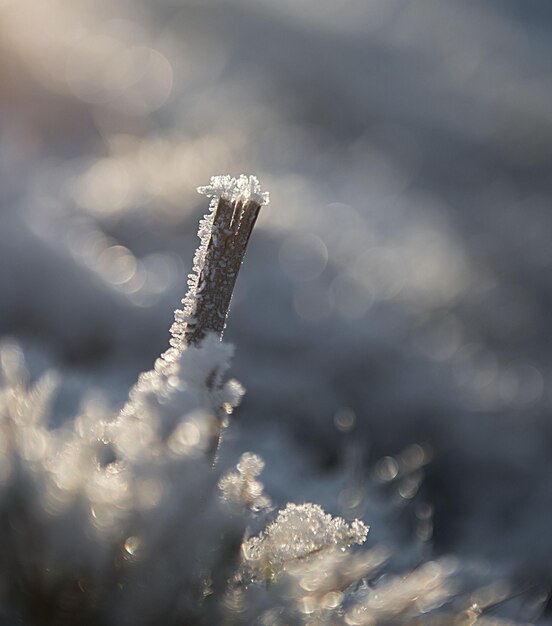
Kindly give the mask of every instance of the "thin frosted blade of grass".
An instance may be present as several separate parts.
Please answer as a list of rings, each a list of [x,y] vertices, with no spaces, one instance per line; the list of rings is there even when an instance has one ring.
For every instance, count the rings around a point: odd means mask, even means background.
[[[212,177],[209,186],[197,188],[199,192],[212,198],[209,211],[200,222],[198,234],[200,244],[195,253],[192,272],[188,277],[188,292],[182,301],[183,307],[175,312],[174,322],[171,328],[170,347],[157,359],[153,370],[142,374],[129,395],[129,401],[121,413],[128,415],[142,414],[151,403],[148,398],[174,395],[174,389],[184,374],[181,367],[182,359],[187,347],[198,349],[197,354],[189,354],[196,364],[195,370],[204,372],[201,381],[196,380],[193,384],[202,388],[207,387],[213,404],[212,411],[222,419],[224,414],[220,407],[227,401],[221,400],[221,376],[226,367],[231,354],[230,348],[221,346],[219,350],[212,342],[202,341],[208,335],[222,339],[233,291],[249,239],[261,206],[268,203],[268,194],[261,192],[257,177],[243,175],[236,178],[225,176]],[[193,381],[187,380],[187,387]]]
[[[187,302],[190,317],[184,327],[184,341],[186,345],[197,345],[207,332],[213,332],[222,338],[235,285],[249,239],[261,206],[255,201],[233,203],[224,198],[219,198],[216,205],[212,230],[205,255],[204,264],[198,276],[196,290],[192,291]],[[175,324],[178,341],[182,340],[180,325]]]
[[[234,288],[247,246],[261,206],[268,203],[268,194],[261,192],[258,180],[253,176],[242,176],[235,178],[224,176],[213,177],[209,186],[197,188],[199,192],[212,198],[210,211],[201,222],[198,234],[201,242],[194,258],[193,271],[188,280],[189,291],[183,301],[183,308],[175,312],[175,321],[171,329],[171,346],[180,352],[186,345],[197,345],[209,331],[222,338]]]

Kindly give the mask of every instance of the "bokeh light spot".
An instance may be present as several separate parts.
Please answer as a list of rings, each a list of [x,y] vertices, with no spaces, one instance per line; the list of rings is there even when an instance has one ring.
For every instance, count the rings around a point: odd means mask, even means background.
[[[279,259],[282,270],[292,279],[296,281],[306,281],[311,280],[319,276],[325,269],[328,259],[328,251],[326,246],[322,239],[313,233],[294,234],[294,233],[285,240],[280,250]]]

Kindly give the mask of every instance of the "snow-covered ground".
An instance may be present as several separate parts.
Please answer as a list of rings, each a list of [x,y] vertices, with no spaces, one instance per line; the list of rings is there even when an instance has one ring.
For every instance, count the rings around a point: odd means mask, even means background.
[[[220,453],[228,465],[247,449],[265,458],[263,482],[275,503],[314,501],[348,519],[359,516],[371,526],[368,545],[392,544],[396,567],[410,567],[429,557],[454,554],[479,572],[511,577],[516,591],[529,594],[507,610],[513,618],[532,620],[538,613],[528,605],[552,587],[552,365],[550,304],[552,300],[552,177],[552,5],[535,0],[207,0],[0,0],[0,335],[16,339],[24,347],[33,377],[51,366],[61,371],[64,382],[53,409],[58,423],[75,415],[82,394],[92,386],[120,407],[134,381],[166,347],[173,314],[185,292],[205,200],[194,191],[214,174],[255,173],[272,199],[261,211],[237,285],[225,338],[237,348],[231,372],[248,390]]]

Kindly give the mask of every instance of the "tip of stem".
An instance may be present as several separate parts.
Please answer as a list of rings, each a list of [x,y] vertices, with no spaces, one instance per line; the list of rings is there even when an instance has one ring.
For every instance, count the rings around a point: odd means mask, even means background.
[[[261,206],[269,203],[269,193],[262,191],[258,180],[256,176],[243,174],[236,177],[228,175],[212,176],[209,185],[203,186],[197,188],[198,193],[211,197],[219,198],[223,198],[231,202],[241,202],[246,203],[250,201],[254,201]]]

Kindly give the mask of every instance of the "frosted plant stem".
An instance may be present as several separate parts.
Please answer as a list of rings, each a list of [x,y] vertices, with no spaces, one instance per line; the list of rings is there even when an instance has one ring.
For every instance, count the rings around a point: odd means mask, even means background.
[[[261,207],[269,202],[268,193],[262,193],[257,177],[241,175],[237,178],[221,176],[211,178],[210,185],[198,188],[199,192],[212,198],[209,212],[200,223],[199,232],[200,244],[194,256],[193,271],[188,278],[188,291],[182,303],[184,308],[175,312],[175,320],[171,328],[170,348],[161,358],[169,363],[174,363],[176,355],[190,346],[197,347],[208,333],[212,333],[222,340],[234,288],[250,237]],[[220,427],[210,455],[215,464],[218,455],[223,427],[226,418],[225,411],[218,405],[213,408],[219,419]],[[218,388],[220,374],[215,367],[204,382],[212,393]]]
[[[232,351],[230,346],[217,348],[217,339],[222,339],[233,292],[249,239],[261,206],[269,202],[268,194],[261,192],[257,177],[242,175],[236,178],[229,176],[211,177],[210,185],[198,188],[199,192],[212,198],[209,211],[200,222],[198,235],[201,242],[194,255],[192,272],[188,275],[188,290],[182,302],[182,308],[175,311],[174,322],[171,327],[170,347],[156,360],[153,370],[143,373],[129,393],[129,399],[119,415],[124,418],[132,417],[141,419],[151,411],[158,411],[161,404],[164,408],[161,412],[167,413],[167,400],[177,394],[177,388],[187,389],[189,395],[193,387],[199,395],[207,392],[213,415],[218,419],[218,428],[213,437],[213,445],[209,455],[216,460],[221,434],[231,409],[238,404],[241,395],[236,386],[223,385],[222,375]],[[188,371],[185,375],[181,369],[183,360],[187,362]],[[221,361],[221,349],[225,356]],[[197,367],[192,366],[195,358]]]
[[[184,335],[186,345],[197,345],[203,338],[207,332],[213,332],[222,339],[234,288],[252,230],[258,216],[261,205],[255,200],[232,202],[222,196],[216,203],[211,234],[207,247],[203,266],[198,276],[194,319],[186,324]]]
[[[200,223],[199,232],[200,244],[194,257],[193,271],[188,278],[188,291],[183,301],[183,309],[175,311],[175,321],[171,328],[171,347],[179,353],[188,346],[197,346],[208,332],[215,333],[221,340],[223,334],[234,288],[239,270],[243,261],[247,245],[261,206],[269,202],[268,194],[261,192],[257,177],[241,175],[237,178],[221,176],[211,178],[210,185],[198,188],[199,192],[212,198],[209,212]],[[166,356],[171,361],[171,349]]]

